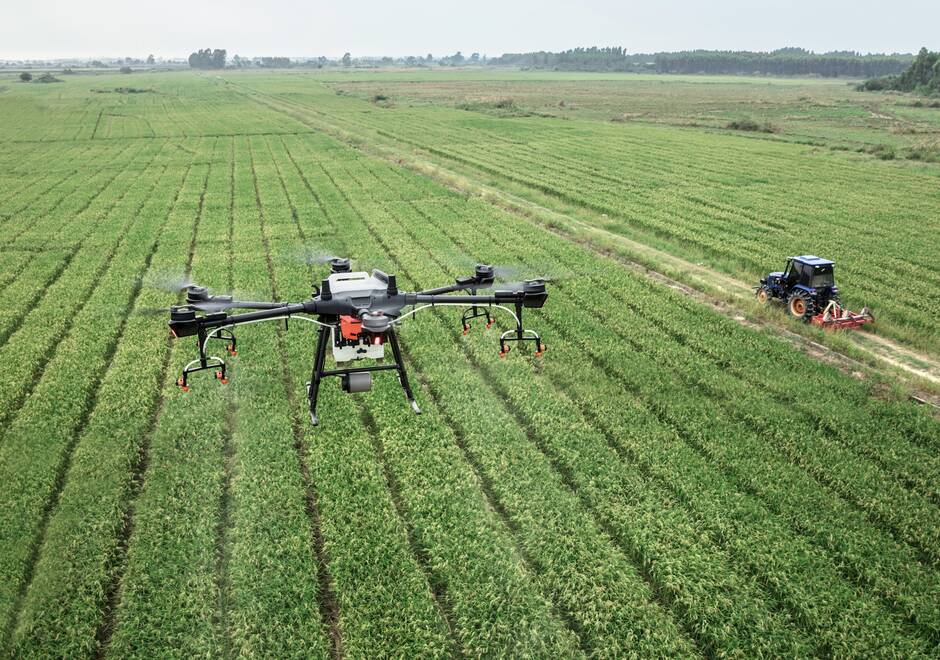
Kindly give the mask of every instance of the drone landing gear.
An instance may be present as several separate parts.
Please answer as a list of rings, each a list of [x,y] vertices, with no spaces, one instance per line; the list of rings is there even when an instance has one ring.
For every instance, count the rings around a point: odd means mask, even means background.
[[[324,369],[327,351],[330,347],[332,330],[326,327],[320,327],[311,378],[307,385],[307,391],[311,421],[314,426],[318,425],[317,408],[318,393],[321,381],[324,377],[333,376],[341,377],[343,391],[350,393],[367,391],[371,390],[372,372],[393,370],[397,371],[399,381],[413,410],[417,415],[422,413],[415,399],[406,374],[396,333],[391,326],[385,333],[385,340],[391,347],[395,364],[386,364],[328,370]]]
[[[534,356],[538,358],[547,350],[539,335],[535,331],[524,329],[522,324],[523,306],[520,302],[515,305],[517,325],[515,329],[504,332],[500,337],[500,348],[499,357],[503,358],[510,352],[510,342],[534,342],[536,350]]]
[[[486,321],[486,328],[489,329],[493,324],[493,320],[487,308],[476,306],[472,306],[463,312],[462,319],[463,334],[467,335],[471,328],[470,320],[477,318],[485,317]]]
[[[190,374],[205,370],[215,369],[215,377],[222,384],[228,384],[225,361],[215,356],[206,356],[207,333],[201,327],[197,334],[200,357],[186,365],[177,381],[177,385],[184,392],[189,391],[188,378]],[[232,356],[237,356],[236,339],[233,332],[227,329],[221,329],[208,337],[208,341],[224,341],[226,351]]]

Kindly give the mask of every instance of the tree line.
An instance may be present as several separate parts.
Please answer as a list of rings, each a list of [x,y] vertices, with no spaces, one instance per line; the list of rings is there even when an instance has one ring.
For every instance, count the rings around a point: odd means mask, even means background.
[[[221,69],[226,67],[241,68],[255,67],[264,68],[288,68],[292,67],[313,68],[322,68],[332,66],[377,68],[394,66],[416,68],[434,65],[447,66],[481,65],[487,63],[486,56],[475,52],[466,57],[460,50],[453,54],[436,57],[430,53],[423,55],[394,57],[362,57],[354,58],[348,51],[340,59],[332,59],[322,56],[314,58],[292,58],[281,56],[268,56],[244,58],[237,54],[227,61],[225,49],[210,49],[206,48],[192,53],[188,59],[190,67],[201,69]]]
[[[544,51],[503,55],[489,60],[489,64],[576,71],[609,71],[687,74],[782,75],[814,75],[826,77],[868,77],[898,74],[913,61],[913,56],[908,54],[862,54],[849,51],[836,51],[819,54],[800,48],[783,48],[769,52],[696,50],[692,51],[649,53],[628,53],[621,47],[589,47],[557,52]]]
[[[930,52],[926,48],[922,48],[910,66],[898,75],[877,77],[870,79],[859,85],[859,89],[870,91],[887,89],[931,95],[940,95],[940,52]]]
[[[223,69],[225,66],[227,53],[225,49],[211,49],[207,48],[191,53],[188,59],[189,66],[193,68],[204,69]]]

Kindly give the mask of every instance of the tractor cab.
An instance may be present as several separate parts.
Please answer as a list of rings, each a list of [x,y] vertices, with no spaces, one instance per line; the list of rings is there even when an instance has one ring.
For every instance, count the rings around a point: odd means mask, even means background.
[[[771,277],[777,275],[779,281],[785,283],[788,288],[798,287],[817,292],[822,289],[830,289],[835,287],[834,278],[834,262],[811,255],[791,257],[787,260],[786,269],[781,273],[771,273]]]

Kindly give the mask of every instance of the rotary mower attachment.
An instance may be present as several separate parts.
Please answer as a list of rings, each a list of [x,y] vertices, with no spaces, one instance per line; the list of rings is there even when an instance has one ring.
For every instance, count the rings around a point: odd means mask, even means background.
[[[818,327],[833,329],[854,329],[868,323],[874,322],[874,317],[869,308],[865,307],[858,313],[852,312],[844,308],[835,300],[830,300],[824,310],[810,319],[810,323]]]

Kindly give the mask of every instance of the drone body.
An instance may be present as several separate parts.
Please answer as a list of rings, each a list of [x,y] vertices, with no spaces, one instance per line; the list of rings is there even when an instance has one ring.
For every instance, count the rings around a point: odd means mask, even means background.
[[[235,326],[272,320],[295,318],[319,325],[319,331],[311,377],[307,389],[311,421],[317,425],[317,398],[322,378],[338,376],[345,392],[363,392],[371,389],[373,372],[396,371],[405,394],[414,411],[421,414],[407,377],[395,328],[403,319],[426,307],[457,306],[466,308],[461,319],[465,334],[472,318],[485,317],[489,328],[493,323],[490,310],[500,309],[512,315],[516,327],[500,335],[500,358],[508,354],[510,342],[534,342],[537,357],[546,349],[539,335],[522,326],[523,308],[542,308],[547,298],[544,280],[528,280],[517,285],[496,286],[493,266],[478,264],[472,276],[457,278],[453,284],[421,292],[400,292],[395,277],[374,269],[371,273],[352,271],[348,258],[332,258],[330,262],[331,271],[308,301],[292,303],[235,300],[230,296],[212,296],[203,286],[187,286],[187,304],[170,308],[170,329],[174,337],[197,336],[199,357],[185,366],[177,385],[187,391],[190,374],[204,370],[216,370],[216,378],[227,383],[225,360],[205,353],[209,341],[221,341],[232,356],[236,354]],[[327,349],[331,351],[337,368],[326,369]],[[386,344],[391,348],[392,363],[384,363]],[[364,358],[378,363],[361,366],[357,363]],[[492,294],[480,295],[480,289],[494,289]],[[231,309],[254,311],[230,314]]]

